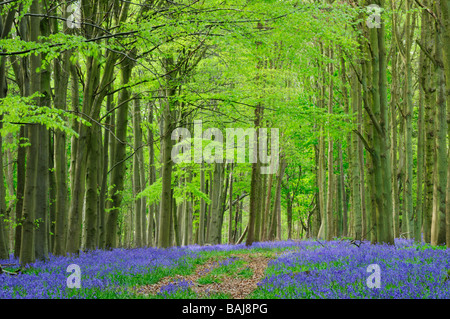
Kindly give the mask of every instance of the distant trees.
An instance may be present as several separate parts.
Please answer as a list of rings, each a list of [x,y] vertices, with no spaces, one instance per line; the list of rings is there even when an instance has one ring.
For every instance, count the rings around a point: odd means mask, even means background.
[[[449,130],[450,54],[449,2],[428,0],[400,3],[392,1],[311,1],[293,2],[237,1],[226,5],[218,1],[119,1],[33,2],[1,3],[0,36],[0,160],[3,164],[0,176],[0,259],[7,258],[11,250],[25,264],[54,255],[75,254],[82,250],[151,246],[164,248],[176,245],[233,243],[308,237],[330,240],[338,236],[393,244],[396,237],[416,238],[435,245],[450,244]],[[227,149],[225,128],[252,132],[243,145]],[[277,128],[277,141],[262,133]],[[236,160],[243,147],[245,161]],[[174,150],[183,150],[176,161]]]

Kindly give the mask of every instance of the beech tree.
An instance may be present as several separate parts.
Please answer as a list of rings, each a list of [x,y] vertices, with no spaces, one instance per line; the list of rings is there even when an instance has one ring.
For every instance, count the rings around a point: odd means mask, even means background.
[[[0,244],[0,258],[6,258],[13,252],[23,265],[55,255],[76,254],[83,250],[153,246],[161,249],[177,245],[235,243],[304,238],[331,240],[338,238],[393,244],[395,238],[408,238],[436,245],[450,244],[449,107],[449,2],[425,0],[413,2],[378,1],[234,1],[228,4],[215,0],[147,1],[32,1],[0,2],[0,163]],[[226,129],[232,129],[235,135],[227,136]]]

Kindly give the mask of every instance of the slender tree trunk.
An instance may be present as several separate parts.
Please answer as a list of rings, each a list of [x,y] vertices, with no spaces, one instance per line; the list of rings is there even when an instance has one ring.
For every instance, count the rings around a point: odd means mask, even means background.
[[[31,145],[27,147],[26,155],[26,167],[24,192],[23,209],[22,218],[23,216],[20,258],[21,265],[25,265],[34,262],[36,257],[34,247],[34,227],[36,207],[35,204],[36,199],[37,179],[38,158],[39,130],[38,125],[31,125],[27,128],[28,134],[28,143]],[[39,75],[35,72],[41,66],[40,58],[37,54],[30,56],[30,84],[31,82],[30,93],[40,92],[40,84]],[[40,32],[40,21],[38,17],[34,16],[30,18],[30,41],[37,42]],[[30,7],[30,13],[36,14],[40,14],[39,0],[33,0]]]
[[[158,247],[164,248],[170,246],[170,231],[171,227],[170,220],[171,211],[170,206],[172,202],[171,197],[171,184],[173,165],[173,161],[171,157],[172,141],[171,136],[172,132],[175,127],[176,118],[175,114],[173,97],[175,96],[177,89],[171,74],[174,66],[173,57],[164,58],[164,68],[167,74],[166,78],[165,99],[162,112],[163,122],[163,128],[161,141],[162,163],[161,171],[162,185],[162,191],[159,216]]]
[[[220,217],[222,206],[222,199],[223,181],[222,177],[224,168],[224,163],[214,163],[214,168],[212,194],[211,211],[210,224],[210,228],[208,242],[211,244],[219,244],[221,235],[220,221]]]
[[[17,187],[16,196],[17,200],[16,205],[16,220],[19,224],[16,229],[15,239],[14,254],[16,258],[20,258],[23,216],[23,208],[25,185],[25,171],[26,153],[27,151],[25,147],[21,147],[20,145],[28,135],[28,130],[27,126],[21,126],[19,134],[19,147],[17,155]],[[20,86],[21,82],[21,94],[23,97],[30,96],[31,87],[29,65],[30,61],[28,57],[23,57],[21,60],[21,68],[14,68],[14,70]],[[20,33],[23,40],[28,40],[29,33],[27,28],[28,24],[28,19],[21,19],[19,26]],[[2,88],[0,92],[4,92]]]
[[[144,169],[140,166],[144,163],[141,163],[142,147],[141,149],[142,141],[141,116],[140,113],[140,101],[138,96],[134,96],[133,126],[134,140],[134,149],[135,153],[133,159],[133,196],[136,197],[143,189],[141,182],[141,171]],[[134,200],[135,222],[134,228],[135,236],[135,246],[138,247],[142,246],[145,241],[142,237],[143,231],[145,229],[145,225],[142,225],[142,206],[143,202],[141,198]]]
[[[278,227],[278,212],[281,206],[281,189],[282,181],[286,167],[286,161],[284,157],[282,157],[279,169],[278,178],[275,197],[275,201],[272,214],[272,220],[270,228],[268,240],[275,240],[275,239],[280,237],[280,234],[277,234],[279,228]]]
[[[339,145],[340,177],[340,189],[342,204],[342,215],[340,225],[340,236],[347,237],[348,210],[347,199],[347,195],[345,185],[345,177],[343,169],[343,158],[342,145],[340,142]],[[343,98],[343,102],[345,114],[349,114],[349,99],[347,87],[347,74],[345,60],[341,53],[341,81],[342,85],[341,89]],[[347,150],[350,150],[350,142],[352,133],[349,133],[346,138],[348,145]],[[362,186],[364,185],[362,182]]]
[[[381,151],[380,156],[383,181],[383,211],[382,226],[382,238],[377,239],[388,244],[394,244],[393,224],[392,215],[392,185],[391,181],[392,175],[392,168],[390,164],[390,144],[388,132],[389,132],[389,126],[388,117],[389,107],[387,99],[387,64],[385,38],[385,22],[383,21],[379,29],[377,29],[378,35],[379,67],[380,67],[379,80],[380,104],[380,126],[382,134],[380,148],[381,146]],[[381,0],[380,4],[383,8],[385,1]]]
[[[262,240],[266,240],[268,237],[268,233],[270,224],[269,221],[271,205],[272,191],[273,179],[273,175],[275,174],[270,174],[268,177],[267,188],[267,192],[265,200],[264,211],[264,223],[265,227],[263,231],[263,235]]]
[[[338,237],[341,237],[343,233],[344,210],[345,194],[344,174],[343,163],[343,157],[342,146],[341,142],[337,142],[338,154],[338,160],[339,174],[336,179],[337,183],[336,182],[337,192],[337,210],[336,227],[336,231],[335,235]]]
[[[377,204],[375,198],[375,178],[373,160],[367,160],[365,166],[367,179],[366,180],[365,186],[368,191],[365,193],[367,197],[366,198],[366,215],[370,222],[371,227],[368,231],[370,235],[370,240],[373,244],[377,242],[377,229],[376,208]],[[362,98],[365,110],[366,109],[363,126],[364,130],[364,134],[366,141],[369,146],[374,144],[373,131],[373,123],[369,116],[370,102],[371,98],[370,98],[368,86],[370,85],[370,80],[373,78],[372,73],[372,64],[368,62],[363,62],[362,65]],[[365,52],[369,51],[366,47]]]
[[[320,124],[318,130],[319,130],[318,145],[319,150],[318,151],[318,187],[319,207],[321,222],[318,233],[317,237],[321,239],[325,238],[325,234],[327,226],[327,216],[326,212],[325,191],[325,152],[324,129],[323,124]],[[325,76],[323,71],[321,75],[322,77],[320,87],[320,93],[318,103],[318,108],[325,108]],[[321,53],[324,54],[323,52],[322,43],[321,46]]]
[[[291,198],[291,195],[288,191],[286,194],[286,202],[287,208],[286,206],[287,220],[288,230],[288,234],[287,238],[288,240],[292,238],[292,212],[293,198]]]
[[[228,242],[229,244],[233,244],[233,240],[232,236],[233,232],[233,165],[231,162],[230,166],[229,183],[229,213],[228,238]]]
[[[104,134],[103,143],[103,150],[101,162],[102,171],[101,186],[99,197],[99,201],[98,240],[98,249],[105,249],[106,231],[106,198],[108,190],[108,171],[110,158],[113,154],[109,154],[109,148],[111,143],[112,135],[110,131],[105,130]],[[107,115],[105,121],[109,130],[113,131],[113,115],[110,113],[113,113],[112,107],[113,99],[113,95],[110,93],[107,97],[106,106]],[[111,91],[112,87],[111,85],[108,90]]]
[[[153,185],[156,181],[156,169],[154,159],[155,161],[154,146],[154,136],[152,124],[153,124],[153,116],[154,112],[153,111],[154,105],[150,103],[149,108],[149,114],[148,118],[149,126],[148,136],[149,152],[149,186]],[[155,238],[154,231],[156,228],[154,222],[154,217],[157,211],[156,204],[153,203],[149,205],[148,228],[148,246],[150,247],[154,246],[155,242]]]
[[[352,191],[353,197],[352,207],[354,222],[354,240],[361,240],[363,235],[362,217],[361,206],[361,189],[359,184],[361,180],[360,177],[360,166],[358,144],[359,139],[357,135],[353,133],[352,140],[350,162],[352,173]],[[352,83],[352,90],[351,94],[352,100],[352,110],[353,114],[357,113],[358,109],[359,99],[358,90],[360,90],[356,77],[354,72],[351,79]],[[361,126],[358,122],[358,131],[361,132]]]
[[[450,139],[450,105],[449,107],[450,99],[450,0],[439,0],[441,15],[442,19],[444,28],[442,38],[443,61],[445,73],[446,83],[446,90],[447,112],[447,134]],[[446,205],[446,238],[447,248],[450,248],[450,181],[450,165],[448,165],[447,170],[447,180]],[[447,163],[450,164],[450,149],[449,147],[447,158]]]
[[[9,248],[7,244],[7,234],[6,230],[4,226],[4,222],[3,220],[6,213],[6,201],[5,203],[6,194],[5,190],[4,183],[0,183],[0,241],[0,259],[9,259]],[[3,181],[3,152],[0,151],[0,158],[0,162],[2,166],[0,170],[0,180]],[[3,113],[0,117],[0,129],[4,128],[3,127]],[[3,144],[3,138],[4,137],[0,136],[0,150]],[[2,93],[0,93],[0,98],[3,98]],[[2,85],[0,85],[0,89],[3,90]],[[3,76],[0,81],[4,81]]]
[[[398,63],[397,54],[394,54],[392,62],[393,65],[392,70],[392,77],[391,100],[391,110],[390,114],[391,126],[391,163],[393,172],[392,177],[393,201],[393,223],[394,237],[399,238],[400,225],[399,214],[399,196],[398,179],[397,175],[398,171],[397,164],[398,166],[397,149],[397,104],[398,96],[397,98],[398,90],[398,74],[397,67]]]
[[[8,193],[11,198],[15,195],[14,177],[15,167],[15,160],[13,152],[10,148],[5,151],[4,158],[6,154],[6,158],[6,172],[4,173],[6,178],[6,186]],[[6,213],[7,213],[6,217],[10,220],[10,226],[6,228],[7,246],[9,250],[12,250],[14,246],[14,235],[15,227],[12,226],[16,224],[15,215],[16,217],[15,208],[15,200],[11,199],[7,204]],[[6,137],[6,141],[9,145],[14,143],[14,138],[12,133],[8,133]]]
[[[141,244],[142,247],[146,246],[148,241],[147,222],[146,212],[147,210],[147,202],[146,197],[142,197],[141,200],[141,215],[140,213],[141,221],[141,232],[142,230],[141,239],[142,243]],[[138,151],[137,155],[139,160],[140,166],[139,176],[140,178],[140,183],[141,191],[142,191],[146,188],[146,184],[145,169],[144,160],[143,145],[141,145],[141,147]],[[142,129],[140,129],[141,131],[141,140],[142,138]]]
[[[213,181],[212,172],[211,169],[208,173],[209,177],[209,178],[207,181],[207,187],[209,198],[211,202],[211,204],[207,206],[206,230],[206,241],[209,241],[210,235],[209,235],[211,227],[211,221],[212,199],[213,191],[212,193],[213,185]]]
[[[436,149],[435,182],[433,193],[433,207],[431,229],[431,245],[444,245],[446,237],[445,231],[446,229],[445,213],[446,205],[447,169],[447,143],[446,139],[447,129],[447,120],[446,122],[447,113],[445,95],[445,79],[444,75],[441,46],[441,31],[437,30],[435,34],[435,57],[436,61],[435,65],[436,97],[436,124],[437,132]]]
[[[78,254],[81,246],[81,238],[80,238],[82,223],[82,212],[86,186],[85,186],[87,170],[87,151],[85,146],[88,138],[88,130],[82,123],[78,123],[78,127],[77,132],[79,135],[78,139],[72,140],[71,190],[71,200],[69,208],[68,228],[66,242],[66,252],[72,254]],[[85,95],[83,104],[86,105],[88,97],[85,91]],[[90,82],[89,76],[87,77],[88,83]],[[75,82],[75,78],[73,78],[73,82]],[[75,105],[79,104],[77,101]]]
[[[405,213],[403,221],[406,225],[407,238],[413,238],[413,161],[412,138],[412,118],[414,110],[413,105],[413,87],[411,55],[412,38],[414,32],[411,20],[410,6],[411,2],[406,1],[406,8],[407,12],[406,15],[405,36],[406,40],[405,49],[406,96],[405,121],[406,122],[405,129],[406,159],[405,164],[406,168],[405,181],[405,207],[404,211]]]
[[[425,173],[426,173],[425,164],[425,147],[427,143],[425,136],[425,127],[424,100],[425,92],[427,89],[427,66],[429,62],[423,50],[421,50],[419,60],[418,80],[419,84],[419,104],[418,125],[417,168],[417,193],[415,221],[415,230],[414,234],[415,242],[419,243],[422,242],[422,228],[424,224],[424,215],[425,201],[424,194],[426,194]],[[420,40],[422,44],[425,43],[426,30],[426,26],[421,26],[421,36]],[[424,15],[429,14],[424,11],[421,18],[422,24],[424,20]]]
[[[49,207],[48,203],[49,181],[49,132],[45,125],[38,125],[39,138],[38,151],[37,178],[36,187],[35,217],[37,221],[38,225],[35,231],[35,249],[36,259],[41,260],[46,260],[48,256],[48,233],[48,211]],[[41,70],[40,75],[40,92],[42,95],[39,102],[42,107],[51,107],[51,97],[52,95],[50,85],[51,75],[50,64],[46,68]],[[40,21],[40,32],[42,36],[48,36],[50,33],[48,20],[45,18]],[[45,59],[46,54],[42,54],[41,59]]]
[[[99,208],[98,204],[99,200],[98,193],[99,189],[98,170],[100,169],[98,166],[100,154],[100,148],[98,136],[101,134],[100,130],[98,126],[93,126],[89,131],[87,146],[89,150],[87,167],[85,209],[85,218],[86,236],[85,249],[89,251],[97,248],[97,237],[98,223],[97,225]]]
[[[80,104],[79,91],[79,79],[75,65],[71,64],[70,66],[71,88],[71,104],[72,112],[78,114],[80,107],[79,102]],[[72,135],[71,142],[71,153],[69,173],[71,190],[75,184],[75,173],[77,153],[78,138]],[[75,118],[72,123],[72,130],[79,134],[81,132],[79,131],[80,125],[79,123]]]
[[[427,244],[431,242],[431,226],[433,203],[432,205],[433,197],[434,175],[434,148],[436,132],[435,131],[435,109],[433,101],[434,84],[430,79],[432,74],[430,66],[431,62],[427,60],[427,69],[425,77],[426,78],[424,91],[425,109],[425,119],[426,141],[425,160],[426,164],[425,169],[425,196],[424,219],[424,240]],[[427,13],[423,13],[422,24],[422,28],[425,28],[425,39],[427,39],[425,50],[431,52],[432,47],[429,38],[433,36],[429,28],[430,21]]]
[[[185,198],[184,196],[183,205],[183,245],[189,245],[189,229],[192,224],[189,217],[189,204],[190,202],[188,193],[187,192]],[[189,178],[186,178],[185,183],[185,184],[190,182]]]
[[[3,143],[3,136],[0,136],[0,162],[1,166],[0,173],[0,181],[2,181],[0,184],[0,259],[9,259],[9,249],[7,243],[7,236],[6,231],[3,220],[6,213],[6,196],[5,189],[3,181],[3,155],[2,149]],[[6,84],[6,79],[4,70],[5,58],[1,58],[0,75],[0,98],[5,98],[6,87],[4,87]],[[3,114],[0,115],[0,129],[4,128],[3,127]]]
[[[202,246],[205,242],[205,233],[206,211],[206,204],[204,199],[200,199],[200,205],[199,226],[199,232],[198,230],[199,235],[198,244]],[[204,165],[203,161],[202,161],[200,169],[200,189],[202,193],[206,193],[205,182],[205,176]]]
[[[315,164],[314,177],[315,175],[314,183],[315,181],[315,189],[318,189],[317,190],[314,195],[314,200],[316,209],[315,210],[314,218],[312,228],[312,237],[318,237],[319,235],[319,230],[321,223],[320,199],[319,186],[320,185],[319,180],[319,151],[318,146],[314,146]]]
[[[7,215],[6,208],[6,192],[4,183],[3,160],[3,152],[2,148],[4,136],[0,135],[0,162],[1,166],[0,171],[0,242],[0,259],[8,259],[9,255],[8,238],[6,229],[4,226],[4,219]],[[0,14],[0,39],[6,38],[9,34],[14,20],[15,10],[11,9],[5,17]],[[0,99],[5,98],[7,95],[8,88],[6,66],[6,56],[0,58]],[[3,129],[3,114],[0,114],[0,129]],[[33,5],[30,9],[33,9]]]
[[[333,195],[334,183],[335,183],[334,178],[333,155],[333,140],[330,132],[328,135],[328,188],[326,208],[327,229],[326,230],[326,240],[331,241],[334,235],[333,228],[333,203],[332,205],[333,198],[332,193]],[[333,96],[333,79],[331,78],[330,80],[328,102],[328,113],[331,115],[333,112],[333,103],[334,105]],[[329,65],[329,70],[330,78],[334,71],[333,65],[331,62]],[[330,59],[334,58],[333,57],[333,51],[330,47],[329,52]]]
[[[19,134],[19,146],[17,154],[17,175],[16,198],[16,221],[18,224],[16,228],[14,248],[14,257],[19,259],[19,255],[21,248],[22,221],[23,199],[24,194],[25,174],[25,161],[26,151],[24,147],[20,146],[22,140],[26,135],[26,130],[25,126],[21,126]]]
[[[414,236],[415,242],[420,243],[422,240],[421,235],[421,231],[423,223],[422,221],[423,199],[423,177],[424,155],[424,134],[423,97],[422,89],[419,93],[419,99],[418,130],[417,161],[417,175],[416,206],[414,218]]]
[[[238,241],[238,237],[239,231],[238,233],[240,217],[239,211],[240,213],[240,205],[239,196],[238,194],[236,205],[236,209],[234,221],[233,238],[233,243],[236,243],[237,239]]]
[[[120,106],[117,111],[116,128],[116,136],[118,140],[116,143],[114,150],[114,166],[111,177],[111,183],[113,186],[110,193],[111,201],[108,201],[110,210],[106,226],[106,248],[111,249],[117,247],[117,222],[123,195],[125,172],[126,143],[128,118],[128,112],[130,96],[129,89],[126,88],[120,91],[118,102]],[[133,66],[132,62],[127,58],[123,63],[121,73],[121,81],[122,85],[126,85],[129,83]]]
[[[386,61],[384,23],[381,23],[381,27],[378,30],[375,28],[370,29],[370,41],[372,56],[372,91],[373,95],[372,104],[373,123],[374,131],[373,135],[374,139],[372,155],[375,177],[375,188],[377,227],[377,240],[382,243],[393,244],[394,240],[392,225],[392,201],[391,172],[388,135],[387,134],[387,108]]]
[[[261,167],[259,157],[260,156],[256,155],[252,164],[251,180],[250,193],[250,201],[248,231],[246,242],[246,245],[249,246],[254,242],[259,240],[259,231],[261,219],[260,204],[260,184],[261,186],[260,177],[261,173],[260,168]],[[255,108],[254,119],[254,127],[256,131],[255,136],[255,145],[259,146],[259,137],[258,130],[260,126],[261,120],[261,114],[262,110],[260,104]],[[255,147],[254,153],[258,153],[258,147]]]
[[[67,221],[67,205],[68,195],[67,180],[66,135],[64,131],[55,131],[54,136],[54,156],[55,178],[56,195],[55,210],[56,215],[55,219],[54,246],[52,251],[54,255],[63,255],[65,252],[65,241],[66,235],[65,233]],[[70,75],[70,56],[71,52],[64,52],[60,59],[55,59],[54,63],[55,77],[55,84],[54,103],[56,108],[67,111],[67,93]],[[53,20],[53,33],[59,32],[57,20]]]

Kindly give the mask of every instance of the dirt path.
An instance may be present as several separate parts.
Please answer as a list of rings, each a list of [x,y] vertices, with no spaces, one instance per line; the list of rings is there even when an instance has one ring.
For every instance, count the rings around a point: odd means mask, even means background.
[[[189,281],[193,283],[190,288],[197,294],[199,298],[202,298],[221,293],[229,295],[233,299],[244,299],[257,288],[257,283],[262,280],[269,261],[275,257],[269,257],[260,253],[247,253],[245,254],[236,254],[228,257],[237,257],[246,262],[244,267],[251,269],[253,274],[251,278],[244,278],[237,276],[222,276],[220,283],[198,284],[197,280],[206,275],[211,270],[219,266],[219,260],[213,257],[204,264],[197,267],[195,273],[187,276],[177,275],[161,279],[158,283],[139,287],[135,290],[138,294],[153,295],[157,294],[163,286],[180,280]]]

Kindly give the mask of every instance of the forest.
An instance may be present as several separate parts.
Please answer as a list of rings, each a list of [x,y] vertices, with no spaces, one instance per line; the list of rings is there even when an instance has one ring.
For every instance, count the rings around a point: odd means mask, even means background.
[[[0,0],[0,269],[0,298],[111,298],[147,296],[155,298],[333,298],[450,298],[450,151],[450,0]],[[382,281],[373,288],[366,280],[369,269],[382,272]],[[74,289],[66,279],[71,271],[81,276],[82,289]],[[28,284],[40,276],[40,289]],[[214,293],[206,293],[204,287],[216,286]],[[346,268],[359,268],[357,276]]]

